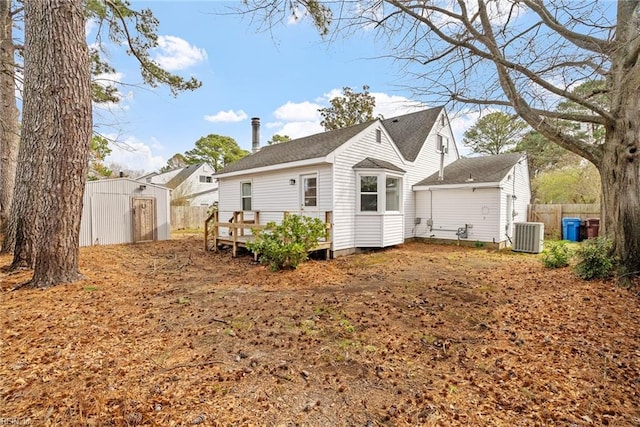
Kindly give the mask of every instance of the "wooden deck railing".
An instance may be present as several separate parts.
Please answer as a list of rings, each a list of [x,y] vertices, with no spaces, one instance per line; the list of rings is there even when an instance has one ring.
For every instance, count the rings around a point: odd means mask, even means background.
[[[231,246],[233,258],[237,256],[237,251],[239,247],[246,247],[246,243],[251,240],[256,236],[246,231],[264,229],[265,224],[260,224],[260,211],[250,211],[249,219],[245,217],[245,211],[234,211],[229,221],[225,222],[220,221],[220,212],[215,210],[205,221],[205,250],[218,252],[220,245],[227,245]],[[325,232],[324,241],[319,241],[317,246],[310,251],[325,250],[326,259],[330,258],[331,247],[332,225],[331,218],[332,212],[327,210],[324,214]],[[289,211],[283,211],[271,212],[261,211],[264,213],[275,213],[282,214],[283,218],[293,213]],[[227,235],[221,234],[221,229],[229,230]],[[304,215],[304,212],[298,212],[294,213]]]

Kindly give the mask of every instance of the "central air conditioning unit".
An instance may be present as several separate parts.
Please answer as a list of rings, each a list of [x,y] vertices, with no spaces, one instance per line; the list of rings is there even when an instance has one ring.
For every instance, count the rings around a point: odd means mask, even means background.
[[[513,246],[512,250],[514,251],[530,253],[540,253],[543,251],[544,229],[544,224],[535,222],[527,222],[523,223],[514,223],[515,228]]]

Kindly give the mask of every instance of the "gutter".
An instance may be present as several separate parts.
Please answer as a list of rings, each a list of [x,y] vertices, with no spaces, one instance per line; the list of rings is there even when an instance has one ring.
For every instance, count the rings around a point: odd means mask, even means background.
[[[439,190],[454,189],[469,188],[473,189],[482,188],[501,188],[500,182],[483,183],[477,182],[479,183],[468,183],[446,184],[424,185],[415,185],[412,187],[413,191],[426,191]]]
[[[226,178],[237,176],[268,172],[312,165],[323,163],[331,164],[333,162],[328,159],[328,156],[291,162],[285,162],[267,166],[253,168],[249,168],[225,173],[217,173],[212,176],[217,179]]]

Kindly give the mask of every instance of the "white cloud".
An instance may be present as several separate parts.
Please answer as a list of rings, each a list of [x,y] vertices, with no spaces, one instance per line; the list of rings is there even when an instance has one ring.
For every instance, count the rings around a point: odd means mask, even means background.
[[[112,151],[105,159],[105,164],[115,163],[123,166],[128,169],[135,170],[143,170],[146,172],[150,172],[158,170],[166,164],[166,160],[160,156],[153,154],[149,145],[132,136],[129,136],[123,140],[121,139],[114,143],[108,144]],[[151,143],[154,148],[158,148],[158,141],[154,139]],[[109,139],[115,139],[113,135],[103,135]]]
[[[287,103],[277,108],[274,112],[274,116],[278,121],[266,123],[266,127],[274,130],[273,134],[285,135],[290,137],[291,139],[295,139],[322,132],[325,130],[320,124],[322,118],[318,111],[323,106],[317,103],[307,101],[296,103],[289,100]]]
[[[498,0],[496,1],[487,2],[486,6],[489,19],[493,25],[502,25],[510,20],[514,20],[525,14],[528,9],[510,0]],[[452,23],[456,28],[462,25],[458,19],[454,19],[450,15],[429,10],[430,18],[436,25],[445,26]],[[456,14],[461,14],[459,3],[455,1],[444,0],[434,4],[434,6],[447,10]],[[478,10],[478,0],[473,0],[465,2],[466,12],[469,17],[476,15]]]
[[[274,134],[286,135],[294,139],[318,133],[325,132],[321,125],[322,117],[318,110],[329,106],[331,98],[343,96],[343,88],[335,88],[322,95],[313,102],[307,101],[295,103],[290,101],[275,110],[274,115],[278,121],[267,123],[267,128],[274,130]],[[425,108],[424,106],[401,96],[393,96],[382,93],[371,93],[376,99],[376,106],[374,110],[374,117],[381,115],[387,118],[404,114]]]
[[[323,132],[324,128],[317,122],[308,121],[308,122],[301,121],[299,122],[295,122],[285,123],[275,134],[285,135],[289,136],[291,139],[295,139],[319,133]]]
[[[375,96],[376,104],[374,108],[374,117],[382,116],[384,118],[390,118],[429,108],[425,105],[417,102],[405,97],[396,95],[389,95],[385,93],[370,93],[370,95]]]
[[[158,48],[156,48],[156,54],[153,59],[163,68],[169,71],[173,71],[184,70],[205,60],[207,56],[205,49],[199,48],[190,44],[185,40],[175,36],[158,36]]]
[[[274,115],[277,119],[285,122],[298,121],[320,121],[321,117],[318,111],[322,106],[318,104],[306,101],[300,103],[288,102],[275,110]]]
[[[85,35],[89,36],[89,35],[93,33],[94,29],[98,28],[97,27],[97,21],[94,19],[88,19],[85,23]]]
[[[231,110],[226,111],[221,111],[213,115],[205,115],[204,118],[207,121],[216,123],[217,122],[239,122],[244,120],[248,117],[246,113],[242,110],[235,111]]]

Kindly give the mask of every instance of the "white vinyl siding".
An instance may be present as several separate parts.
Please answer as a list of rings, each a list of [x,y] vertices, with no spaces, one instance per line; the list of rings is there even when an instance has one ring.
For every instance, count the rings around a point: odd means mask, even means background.
[[[358,217],[356,222],[355,235],[355,247],[382,247],[383,221],[383,216],[379,215],[369,215]]]
[[[384,218],[383,240],[381,246],[383,247],[400,244],[404,242],[403,230],[404,220],[404,215],[397,213],[399,214],[385,215]]]
[[[421,219],[417,227],[415,236],[420,237],[457,240],[456,230],[466,224],[472,226],[467,229],[468,236],[465,240],[497,243],[505,239],[500,229],[501,199],[500,188],[480,188],[474,189],[466,187],[458,189],[435,189],[431,191],[416,191],[416,198],[418,205],[417,217]],[[433,222],[432,228],[427,224],[430,218]],[[432,194],[434,200],[430,199]]]
[[[353,166],[368,156],[389,162],[404,170],[408,170],[412,165],[407,163],[394,145],[389,141],[386,132],[380,132],[381,142],[376,141],[377,136],[376,127],[372,126],[339,149],[335,154],[334,228],[334,250],[350,249],[357,247],[381,247],[388,246],[387,242],[402,243],[404,239],[403,227],[405,222],[403,216],[397,213],[391,214],[392,218],[385,211],[385,184],[387,176],[399,177],[401,184],[401,211],[404,211],[407,197],[413,198],[410,185],[406,184],[406,176],[400,173],[378,169],[354,171]],[[365,175],[373,175],[378,176],[377,211],[360,211],[361,200],[360,181],[359,177]],[[419,179],[425,178],[422,171]],[[394,226],[387,226],[390,220]],[[397,223],[401,224],[399,230]]]
[[[527,165],[524,161],[514,166],[508,173],[503,180],[492,188],[483,188],[466,185],[460,188],[438,189],[436,185],[431,191],[425,190],[416,191],[417,210],[416,215],[420,222],[416,227],[416,236],[456,240],[456,229],[468,225],[468,237],[464,240],[494,243],[505,243],[509,246],[509,239],[513,237],[513,223],[526,221],[527,209],[531,197]],[[432,228],[427,224],[430,218],[433,222]],[[509,226],[509,216],[511,216],[511,226]]]
[[[260,211],[260,223],[264,224],[269,221],[281,222],[283,212],[298,213],[303,212],[308,216],[317,217],[324,220],[326,211],[332,211],[332,191],[333,187],[331,166],[326,163],[302,168],[284,168],[280,170],[259,174],[251,174],[252,211]],[[220,179],[220,193],[219,210],[221,220],[231,216],[233,212],[241,210],[240,183],[248,181],[248,176],[240,176]],[[312,174],[317,177],[316,185],[317,207],[304,207],[303,191],[301,189],[303,182],[302,176]],[[290,183],[295,179],[295,185]],[[249,218],[247,213],[244,218]]]

